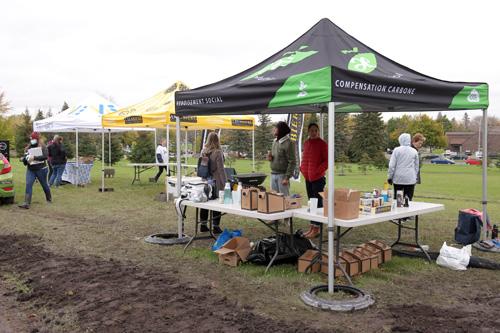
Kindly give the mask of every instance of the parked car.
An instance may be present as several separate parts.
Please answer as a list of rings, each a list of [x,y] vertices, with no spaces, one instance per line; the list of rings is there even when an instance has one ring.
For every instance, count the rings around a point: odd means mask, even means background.
[[[12,170],[12,166],[4,155],[0,153],[0,202],[6,204],[14,204],[14,198],[15,194],[14,187]]]
[[[471,165],[481,165],[482,163],[482,161],[477,159],[475,159],[468,157],[465,161],[466,164]]]
[[[430,161],[432,164],[455,164],[455,162],[447,158],[442,157],[438,157],[433,159]]]
[[[440,156],[435,154],[430,154],[428,155],[423,155],[422,158],[424,160],[431,160],[437,158],[441,157]]]

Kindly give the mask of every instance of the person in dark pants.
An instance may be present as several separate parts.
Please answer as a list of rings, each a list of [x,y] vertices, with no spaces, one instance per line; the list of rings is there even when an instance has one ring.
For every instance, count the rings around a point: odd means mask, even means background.
[[[159,168],[158,172],[155,177],[155,181],[156,183],[163,172],[164,169],[167,174],[167,170],[168,156],[168,152],[166,146],[166,139],[165,139],[161,141],[161,144],[159,144],[156,150],[156,156],[155,154],[157,164],[166,164],[164,165],[159,165],[158,168]],[[169,176],[168,173],[167,176]]]
[[[215,187],[217,192],[224,189],[227,179],[224,167],[224,156],[219,141],[218,133],[211,132],[208,136],[206,145],[204,147],[201,153],[202,156],[210,157],[210,175],[208,181],[215,181]],[[210,230],[207,225],[208,219],[209,211],[204,209],[200,209],[200,222],[201,220],[200,232],[206,232]],[[221,216],[220,212],[213,211],[213,233],[218,234],[222,232],[220,225]]]
[[[63,143],[63,137],[55,134],[52,144],[48,148],[49,157],[51,161],[53,172],[49,179],[49,185],[51,186],[55,184],[56,187],[60,186],[62,181],[62,176],[64,172],[67,160],[67,156],[65,147]]]
[[[47,161],[48,153],[46,146],[41,141],[39,132],[33,132],[30,136],[30,143],[25,148],[25,153],[21,160],[27,167],[26,176],[26,181],[25,200],[23,204],[19,205],[20,208],[29,209],[31,202],[33,185],[36,179],[40,182],[45,194],[47,202],[52,202],[52,198],[50,188],[47,182],[48,167],[46,161]]]
[[[319,135],[319,128],[317,124],[311,123],[308,127],[308,139],[305,141],[300,170],[304,177],[305,178],[307,194],[309,199],[314,198],[318,198],[318,208],[323,207],[323,199],[319,193],[324,191],[325,183],[325,173],[328,167],[328,145]],[[312,239],[318,236],[320,232],[320,222],[311,221],[309,229],[304,235],[304,237]]]
[[[399,137],[400,146],[394,149],[389,162],[388,179],[388,183],[394,186],[394,198],[397,199],[397,191],[403,191],[403,196],[408,196],[409,200],[412,200],[414,192],[414,188],[417,181],[417,176],[419,169],[419,160],[417,151],[411,147],[411,136],[407,133],[402,133]]]

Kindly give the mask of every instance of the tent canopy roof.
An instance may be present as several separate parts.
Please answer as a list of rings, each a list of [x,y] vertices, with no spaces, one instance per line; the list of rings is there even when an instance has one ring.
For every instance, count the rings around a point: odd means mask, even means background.
[[[161,91],[149,98],[136,104],[120,109],[116,112],[106,114],[102,118],[102,123],[105,128],[118,128],[131,126],[145,128],[164,128],[168,125],[175,126],[176,122],[175,116],[174,95],[175,91],[183,91],[189,88],[179,80],[168,88]],[[253,130],[255,125],[255,120],[253,116],[231,116],[205,117],[189,116],[181,118],[181,126],[190,130],[211,129],[230,129]]]
[[[390,112],[483,109],[488,107],[488,87],[487,83],[469,82],[448,82],[424,75],[397,63],[370,48],[345,32],[328,19],[322,19],[308,31],[288,46],[257,65],[238,74],[218,82],[191,90],[175,92],[176,113],[180,115],[279,113],[312,112],[324,111],[326,103],[334,101],[338,112],[356,112],[369,111]]]
[[[98,95],[91,95],[83,101],[51,117],[34,122],[33,127],[34,131],[43,132],[76,132],[77,130],[80,132],[100,132],[104,129],[106,132],[113,131],[119,131],[132,130],[132,128],[113,129],[103,128],[101,121],[102,116],[116,111],[117,107],[114,103]]]

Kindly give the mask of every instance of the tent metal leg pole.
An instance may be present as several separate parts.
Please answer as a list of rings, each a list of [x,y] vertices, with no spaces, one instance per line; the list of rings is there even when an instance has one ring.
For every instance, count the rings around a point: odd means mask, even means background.
[[[324,118],[323,113],[320,112],[319,114],[319,118],[320,136],[323,140],[324,138]]]
[[[180,130],[181,132],[180,123],[180,119],[177,115],[176,118],[176,141],[177,169],[177,179],[176,186],[177,198],[180,198],[181,193],[181,184],[182,180],[181,167],[181,135]],[[178,238],[182,238],[182,225],[183,221],[181,216],[178,216]]]
[[[78,128],[76,128],[76,173],[75,182],[75,186],[78,186],[79,182],[79,145],[78,146],[79,141]]]
[[[488,124],[487,108],[483,109],[482,130],[483,134],[482,161],[482,202],[483,220],[484,240],[488,239],[487,238],[488,232],[487,223],[488,219],[487,208],[487,184],[488,150],[487,133],[488,135],[487,122]]]
[[[156,149],[157,146],[157,130],[155,127],[154,132],[154,145]]]
[[[253,128],[252,133],[252,171],[255,172],[255,131]]]
[[[104,179],[105,159],[104,155],[105,149],[105,138],[104,129],[102,132],[102,148],[101,146],[102,153],[102,157],[101,162],[102,166],[101,179],[101,192],[104,193],[104,185],[105,187],[104,181],[105,183]]]
[[[111,132],[109,129],[108,144],[108,167],[112,168],[111,167]]]
[[[330,203],[328,206],[328,292],[333,295],[334,291],[334,262],[335,258],[334,241],[335,234],[334,223],[334,207],[333,203],[334,193],[334,164],[335,126],[334,128],[335,120],[335,115],[334,117],[335,108],[334,103],[330,102],[328,105],[328,145],[329,149],[328,158],[328,200]]]
[[[188,164],[188,130],[186,126],[185,131],[185,164]]]
[[[165,189],[166,199],[167,203],[169,201],[168,196],[168,178],[170,174],[170,165],[169,167],[170,159],[170,153],[169,130],[169,125],[167,125],[166,128],[166,148],[167,152],[166,169],[166,174]]]

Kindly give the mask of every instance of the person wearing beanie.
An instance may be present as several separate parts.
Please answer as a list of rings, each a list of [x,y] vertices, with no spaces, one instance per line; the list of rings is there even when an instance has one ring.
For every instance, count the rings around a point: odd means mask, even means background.
[[[319,193],[324,191],[325,183],[325,173],[328,167],[328,145],[319,135],[319,127],[315,122],[308,125],[308,138],[305,142],[301,161],[300,170],[305,179],[307,195],[309,199],[317,197],[318,203],[317,207],[319,208],[323,207],[323,201],[321,196]],[[303,236],[310,239],[317,237],[320,233],[320,222],[311,221],[309,229]]]
[[[33,184],[37,178],[44,191],[47,202],[52,202],[52,198],[50,188],[47,181],[48,170],[47,163],[48,152],[46,147],[41,140],[39,132],[33,132],[30,136],[30,142],[25,148],[25,153],[21,160],[27,167],[26,176],[25,200],[23,204],[19,205],[20,208],[28,209],[31,204]]]

